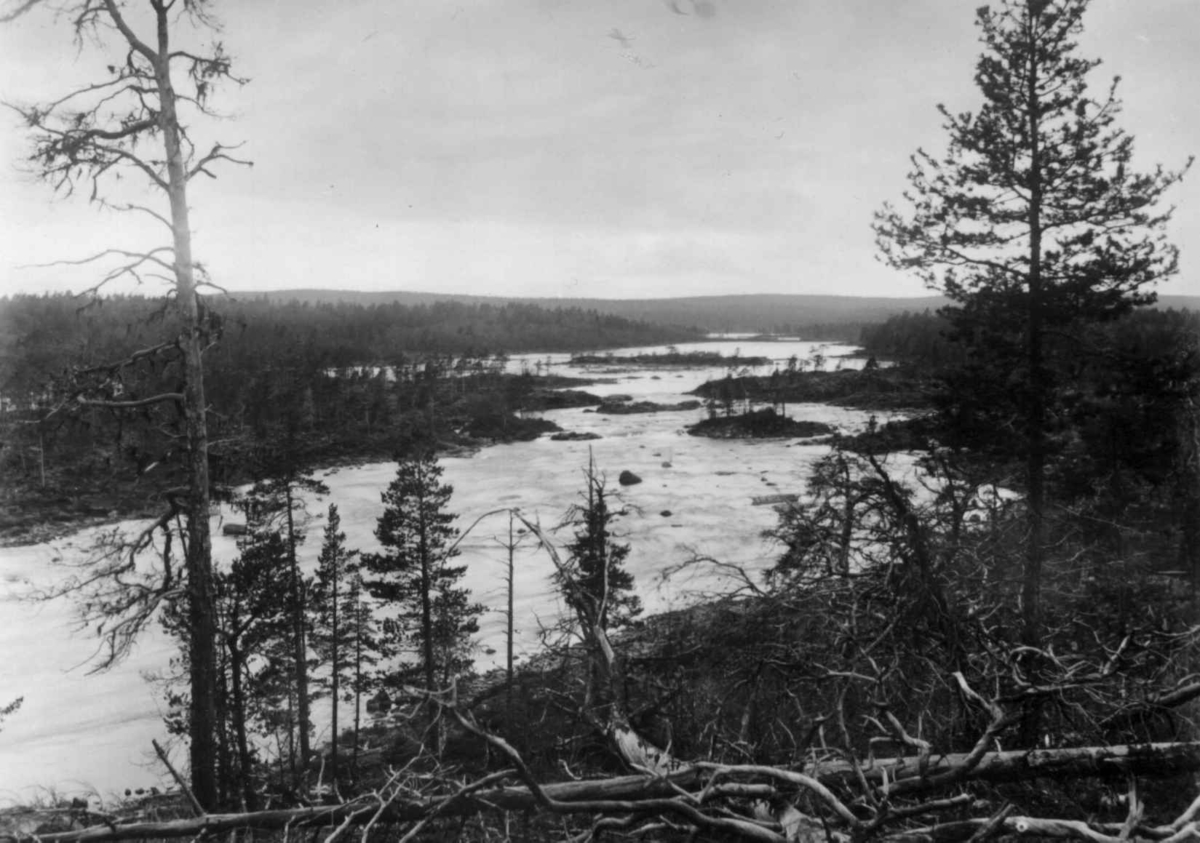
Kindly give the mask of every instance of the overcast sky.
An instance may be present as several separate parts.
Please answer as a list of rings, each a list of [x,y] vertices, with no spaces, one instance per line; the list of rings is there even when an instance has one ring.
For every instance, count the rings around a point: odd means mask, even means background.
[[[254,160],[253,170],[226,168],[217,181],[196,181],[191,196],[197,256],[229,291],[305,287],[549,296],[643,297],[768,292],[911,296],[928,292],[917,282],[875,262],[870,217],[883,201],[900,197],[913,150],[945,148],[937,103],[962,111],[980,103],[971,80],[978,48],[971,0],[345,0],[217,0],[224,41],[249,86],[223,89],[214,104],[230,118],[204,127]],[[1125,110],[1120,123],[1137,138],[1135,162],[1176,168],[1200,148],[1200,0],[1094,0],[1082,41],[1084,54],[1103,58],[1095,85],[1120,73]],[[26,145],[14,114],[0,115],[0,291],[81,289],[89,277],[74,271],[18,268],[112,245],[141,249],[153,243],[154,230],[75,198],[62,201],[19,169]],[[90,47],[76,53],[66,23],[42,11],[0,28],[0,100],[19,103],[51,98],[115,57]],[[1182,273],[1160,292],[1200,293],[1200,167],[1170,197],[1179,207],[1171,233],[1183,250]]]

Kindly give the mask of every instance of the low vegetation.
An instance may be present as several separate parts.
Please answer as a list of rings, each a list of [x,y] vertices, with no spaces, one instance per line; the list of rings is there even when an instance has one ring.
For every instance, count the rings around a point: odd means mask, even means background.
[[[485,443],[527,440],[559,429],[551,422],[521,416],[523,412],[600,404],[600,398],[574,388],[590,383],[557,375],[539,360],[522,373],[508,373],[506,349],[536,348],[570,334],[571,342],[599,346],[611,343],[667,341],[690,335],[679,330],[570,310],[545,311],[529,306],[458,305],[405,307],[333,305],[314,307],[253,301],[214,301],[220,340],[205,353],[212,480],[221,487],[252,482],[261,444],[287,436],[301,464],[312,467],[386,459],[418,442],[448,449],[470,449]],[[153,514],[164,491],[179,484],[187,466],[172,436],[174,412],[171,406],[145,405],[136,422],[94,406],[96,401],[141,401],[145,396],[171,392],[181,376],[177,357],[135,359],[130,366],[109,367],[101,361],[120,361],[150,345],[164,318],[161,302],[139,297],[117,297],[88,304],[69,296],[17,296],[0,300],[0,354],[4,363],[0,385],[0,468],[6,477],[0,502],[0,541],[12,542],[44,537],[75,523]],[[483,352],[484,342],[494,342],[495,353]]]
[[[750,402],[784,406],[799,403],[826,403],[866,410],[922,410],[930,408],[932,384],[928,372],[906,365],[887,367],[869,366],[861,370],[851,369],[805,371],[797,366],[790,366],[785,370],[775,370],[769,375],[729,375],[725,378],[705,383],[693,392],[723,411]]]
[[[753,439],[764,438],[807,438],[832,435],[837,431],[834,427],[820,422],[796,420],[777,413],[772,406],[728,416],[714,415],[687,427],[688,435],[722,439],[739,438]]]
[[[703,406],[699,400],[689,400],[668,404],[650,401],[614,400],[606,400],[594,411],[600,414],[611,415],[630,415],[666,412],[685,412],[699,409]]]
[[[635,366],[661,368],[680,367],[695,368],[708,366],[738,368],[764,366],[771,362],[768,358],[757,356],[743,356],[739,353],[726,357],[719,352],[701,351],[681,352],[671,349],[661,352],[657,352],[629,355],[619,355],[610,353],[602,355],[590,354],[574,355],[571,359],[572,365],[583,366]]]

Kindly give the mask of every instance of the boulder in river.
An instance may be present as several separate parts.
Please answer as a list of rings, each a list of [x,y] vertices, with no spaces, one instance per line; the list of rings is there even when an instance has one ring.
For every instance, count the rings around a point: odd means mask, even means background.
[[[642,480],[639,476],[628,470],[622,470],[618,478],[618,481],[621,486],[629,486],[638,484],[642,482]]]

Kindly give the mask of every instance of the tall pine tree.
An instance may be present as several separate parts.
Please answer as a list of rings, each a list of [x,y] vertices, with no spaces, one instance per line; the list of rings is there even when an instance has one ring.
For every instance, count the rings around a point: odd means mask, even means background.
[[[1165,191],[1183,175],[1160,168],[1141,174],[1132,169],[1133,139],[1118,127],[1117,78],[1099,98],[1088,93],[1088,75],[1100,62],[1078,56],[1076,41],[1090,0],[1003,0],[976,11],[984,52],[976,66],[975,80],[984,100],[978,111],[955,113],[940,105],[949,139],[948,151],[941,157],[917,150],[902,210],[887,204],[876,216],[875,229],[882,258],[893,267],[913,272],[956,303],[947,312],[980,360],[989,361],[981,370],[999,395],[1014,396],[1017,447],[1024,464],[1028,524],[1022,588],[1023,638],[1035,644],[1041,635],[1041,579],[1046,550],[1047,464],[1057,384],[1047,339],[1079,321],[1107,320],[1154,300],[1153,284],[1177,271],[1177,250],[1166,241],[1164,230],[1171,212],[1157,207]]]
[[[328,675],[317,680],[330,691],[331,735],[331,781],[339,782],[339,708],[343,702],[354,701],[355,707],[354,749],[357,753],[360,701],[374,679],[374,667],[385,653],[376,631],[376,624],[369,604],[365,601],[356,550],[347,550],[337,505],[330,504],[324,538],[310,599],[311,644],[318,666],[328,666]]]
[[[236,781],[222,783],[239,796],[247,811],[258,809],[258,800],[253,778],[258,757],[249,736],[252,727],[265,734],[269,713],[279,708],[287,691],[270,677],[277,672],[269,668],[280,653],[286,653],[290,627],[286,593],[277,588],[278,568],[287,565],[287,544],[278,530],[255,530],[239,544],[240,554],[226,571],[218,571],[215,582],[215,594],[225,673],[224,682],[228,698],[223,706],[234,746]]]
[[[396,476],[381,497],[385,507],[374,532],[384,551],[362,556],[363,566],[369,574],[363,581],[371,595],[398,610],[396,624],[400,638],[396,645],[410,645],[416,656],[415,668],[425,689],[431,691],[445,685],[453,676],[469,667],[471,636],[478,631],[478,619],[484,607],[470,602],[469,591],[459,584],[465,573],[465,566],[449,564],[458,554],[455,543],[459,533],[453,525],[455,516],[446,509],[454,489],[441,481],[442,470],[432,452],[426,451],[399,460]]]
[[[303,495],[325,495],[329,493],[328,487],[301,468],[295,457],[279,450],[272,461],[263,461],[263,470],[266,476],[251,487],[241,502],[249,521],[261,523],[261,529],[276,530],[281,534],[286,547],[287,610],[291,625],[291,669],[294,675],[294,688],[298,719],[299,764],[302,779],[311,754],[310,742],[312,727],[308,667],[308,626],[307,595],[311,582],[300,570],[297,547],[305,540]]]

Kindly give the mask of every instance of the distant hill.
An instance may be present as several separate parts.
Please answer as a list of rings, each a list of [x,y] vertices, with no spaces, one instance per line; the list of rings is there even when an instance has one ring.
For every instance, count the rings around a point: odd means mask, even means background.
[[[796,326],[832,326],[883,322],[888,316],[903,312],[936,309],[948,302],[943,296],[931,296],[912,298],[821,295],[762,294],[626,300],[593,298],[548,298],[467,295],[408,291],[354,291],[319,289],[284,290],[240,293],[239,298],[264,297],[277,301],[296,301],[312,303],[348,302],[366,305],[397,302],[406,305],[426,304],[441,301],[533,304],[545,308],[579,308],[627,318],[728,332],[765,331]],[[1200,309],[1200,296],[1161,296],[1159,307]]]
[[[366,305],[396,302],[407,305],[426,304],[440,301],[508,303],[515,302],[547,308],[578,308],[627,318],[728,332],[765,331],[786,326],[809,325],[843,325],[882,321],[891,315],[905,311],[939,307],[945,301],[940,297],[902,298],[772,294],[711,296],[652,299],[550,298],[463,295],[405,291],[359,291],[294,289],[289,290],[242,293],[239,297],[264,296],[277,301],[295,300],[308,303],[349,302]]]

